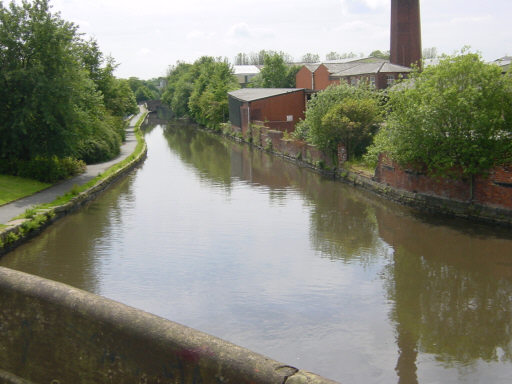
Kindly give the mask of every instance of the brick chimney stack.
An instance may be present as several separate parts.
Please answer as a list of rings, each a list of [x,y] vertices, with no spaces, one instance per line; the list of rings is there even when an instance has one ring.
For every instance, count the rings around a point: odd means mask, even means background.
[[[418,0],[391,0],[391,35],[390,58],[391,63],[409,67],[413,64],[421,65],[422,52],[421,41],[420,6]]]

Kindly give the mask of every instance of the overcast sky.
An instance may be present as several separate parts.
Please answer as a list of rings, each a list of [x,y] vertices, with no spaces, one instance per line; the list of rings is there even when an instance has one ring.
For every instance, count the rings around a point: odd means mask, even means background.
[[[203,55],[228,57],[232,62],[237,53],[269,49],[288,52],[298,61],[305,52],[318,53],[322,60],[329,51],[362,53],[367,54],[375,49],[389,50],[390,0],[179,0],[52,0],[53,11],[59,11],[64,19],[75,22],[86,35],[96,38],[103,52],[112,55],[119,65],[116,75],[120,77],[134,76],[146,79],[165,75],[169,66],[179,60],[191,62]],[[474,51],[480,51],[486,60],[494,60],[507,54],[512,54],[511,0],[421,0],[422,47],[437,47],[438,52],[452,53],[469,44]]]

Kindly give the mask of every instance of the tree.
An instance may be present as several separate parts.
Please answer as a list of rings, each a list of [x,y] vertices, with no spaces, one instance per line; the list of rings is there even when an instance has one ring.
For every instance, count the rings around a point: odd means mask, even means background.
[[[278,53],[273,53],[265,57],[264,66],[258,75],[251,79],[251,87],[278,88],[291,88],[295,87],[295,76],[300,68],[299,66],[288,66],[286,65],[282,55]]]
[[[51,14],[48,0],[11,2],[7,8],[0,4],[0,111],[0,162],[4,164],[24,164],[35,159],[46,159],[71,156],[89,161],[101,160],[115,156],[119,151],[123,128],[122,119],[112,116],[130,108],[130,103],[117,102],[116,97],[131,97],[123,94],[112,75],[114,62],[109,60],[105,66],[95,41],[83,42],[74,24],[61,19],[59,14]],[[19,172],[14,167],[10,172]]]
[[[324,150],[336,151],[339,144],[343,144],[347,152],[347,159],[351,159],[356,156],[361,156],[365,151],[377,129],[380,122],[380,111],[376,98],[365,98],[361,99],[347,98],[341,102],[333,105],[322,118],[322,129],[317,131],[314,140],[318,147]]]
[[[316,63],[320,62],[320,57],[318,54],[306,53],[306,54],[302,56],[301,61],[304,63]]]
[[[385,152],[401,164],[414,167],[436,175],[456,178],[483,174],[494,165],[509,164],[512,160],[512,80],[510,76],[502,76],[499,67],[484,63],[479,55],[463,50],[459,56],[445,56],[437,66],[427,67],[420,73],[418,69],[412,73],[410,81],[402,86],[394,87],[389,93],[390,112],[386,124],[377,135],[371,153],[374,159],[378,152]]]
[[[423,59],[433,59],[438,57],[437,49],[436,47],[433,47],[429,48],[424,48],[422,52]]]
[[[325,55],[326,62],[327,61],[331,61],[340,60],[342,58],[340,54],[336,52],[332,51]]]
[[[390,52],[388,51],[383,52],[383,51],[378,50],[374,50],[368,55],[371,57],[383,59],[388,60],[390,59]]]
[[[177,64],[169,69],[167,81],[167,86],[162,96],[163,103],[166,103],[177,117],[181,117],[185,116],[189,113],[188,106],[188,102],[193,89],[194,76],[192,64],[181,62],[177,62]]]
[[[365,87],[356,87],[343,83],[339,85],[332,85],[312,97],[307,106],[305,119],[299,123],[293,135],[297,138],[305,140],[315,145],[320,149],[334,156],[337,152],[338,144],[342,143],[349,146],[350,155],[360,155],[369,143],[369,139],[373,134],[380,118],[379,101],[380,94]],[[343,140],[348,140],[348,143],[343,143]]]
[[[238,53],[236,57],[235,58],[235,65],[248,65],[249,63],[249,57],[247,54],[243,53]]]

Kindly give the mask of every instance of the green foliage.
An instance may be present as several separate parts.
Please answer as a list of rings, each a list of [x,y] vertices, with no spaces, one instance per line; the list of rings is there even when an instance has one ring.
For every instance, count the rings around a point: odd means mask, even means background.
[[[145,101],[152,100],[160,100],[160,91],[157,85],[160,79],[153,79],[148,81],[139,79],[135,77],[130,77],[128,80],[128,84],[135,96],[137,103],[141,103]]]
[[[28,218],[30,219],[34,217],[37,213],[37,210],[34,208],[29,208],[25,210],[24,215],[23,213],[24,218]]]
[[[102,146],[108,146],[110,157],[118,153],[122,135],[119,126],[120,118],[134,111],[133,94],[125,84],[113,76],[115,65],[111,57],[105,60],[94,40],[84,41],[73,23],[62,20],[59,14],[50,13],[49,0],[24,0],[20,2],[11,2],[7,8],[0,3],[0,69],[0,138],[0,163],[16,165],[9,174],[35,175],[38,179],[57,179],[67,172],[63,171],[69,157],[80,158],[84,142],[100,142]],[[37,170],[52,164],[59,168],[50,172],[50,176],[46,177]]]
[[[349,155],[361,154],[375,130],[380,118],[380,111],[379,102],[380,94],[372,91],[365,87],[356,87],[344,83],[331,86],[325,90],[316,94],[308,103],[305,120],[298,123],[294,134],[295,138],[309,141],[323,151],[335,154],[337,150],[338,144],[346,140],[344,144],[349,147]]]
[[[389,60],[390,56],[390,52],[388,51],[383,52],[383,51],[378,50],[374,50],[368,55],[371,57],[372,57]]]
[[[285,63],[293,63],[293,57],[289,54],[285,52],[281,51],[265,50],[261,50],[258,52],[251,52],[250,54],[242,53],[238,53],[235,58],[235,65],[263,65],[265,60],[266,56],[278,55],[282,57]]]
[[[316,63],[320,62],[320,56],[317,54],[307,53],[301,57],[301,62],[306,63]]]
[[[264,65],[259,74],[252,79],[251,80],[250,86],[256,88],[256,87],[269,88],[295,88],[295,76],[299,69],[300,71],[300,66],[290,66],[286,64],[282,55],[278,53],[274,53],[265,56]]]
[[[193,65],[182,62],[178,62],[175,66],[171,67],[169,73],[167,80],[167,87],[162,96],[162,101],[168,105],[177,117],[182,117],[188,115],[189,111],[188,106],[188,101],[193,89],[195,72]]]
[[[36,180],[26,179],[10,175],[0,175],[0,205],[2,205],[26,196],[28,196],[41,190],[47,188],[50,184],[37,181]]]
[[[377,130],[380,122],[380,111],[376,98],[364,98],[360,99],[346,98],[341,102],[332,106],[322,118],[322,129],[318,131],[314,141],[318,147],[324,150],[337,151],[338,144],[342,143],[345,147],[347,152],[347,159],[351,159],[356,156],[360,156],[364,153],[366,149]]]
[[[77,160],[71,157],[59,158],[57,156],[45,157],[36,156],[35,158],[28,160],[15,160],[10,163],[11,169],[10,171],[17,176],[36,180],[47,183],[53,183],[57,181],[62,180],[85,171],[85,163],[81,160]]]
[[[460,56],[445,56],[437,66],[427,67],[423,72],[415,71],[411,76],[411,81],[392,89],[389,93],[390,114],[387,123],[377,135],[369,156],[374,162],[378,153],[385,152],[401,164],[421,168],[425,167],[434,175],[458,177],[462,174],[469,175],[482,174],[495,165],[508,164],[512,161],[512,82],[511,76],[502,76],[499,67],[483,63],[479,55],[463,50]]]
[[[233,74],[231,66],[224,60],[203,56],[192,65],[178,62],[176,66],[172,67],[169,73],[167,87],[162,98],[164,102],[168,104],[177,117],[189,116],[199,123],[215,129],[223,122],[228,120],[228,102],[227,93],[239,87],[237,80]]]

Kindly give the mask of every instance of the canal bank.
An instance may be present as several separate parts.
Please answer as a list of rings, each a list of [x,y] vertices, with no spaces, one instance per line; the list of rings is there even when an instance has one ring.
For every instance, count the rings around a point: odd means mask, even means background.
[[[141,105],[139,114],[132,117],[126,132],[126,139],[120,149],[120,155],[113,160],[103,163],[88,165],[84,173],[64,181],[35,194],[0,207],[0,256],[8,252],[37,235],[52,223],[66,215],[78,209],[95,198],[112,184],[119,180],[140,164],[146,158],[147,148],[140,131],[140,127],[149,112]]]
[[[254,122],[245,130],[226,124],[223,128],[223,135],[248,144],[298,164],[357,187],[367,190],[403,205],[425,212],[466,219],[473,221],[510,227],[512,223],[512,209],[509,210],[512,192],[512,172],[500,175],[494,181],[483,177],[476,178],[476,186],[469,182],[454,182],[450,180],[436,180],[428,178],[421,174],[407,169],[402,169],[396,164],[389,165],[384,163],[381,156],[374,176],[370,177],[344,168],[346,157],[344,146],[340,146],[337,153],[338,163],[313,146],[302,141],[291,139],[281,131],[269,129],[263,122]],[[473,199],[473,190],[480,190],[481,199]],[[462,189],[463,193],[453,194],[452,189]],[[392,171],[392,175],[386,174]],[[457,184],[454,188],[451,184]]]

